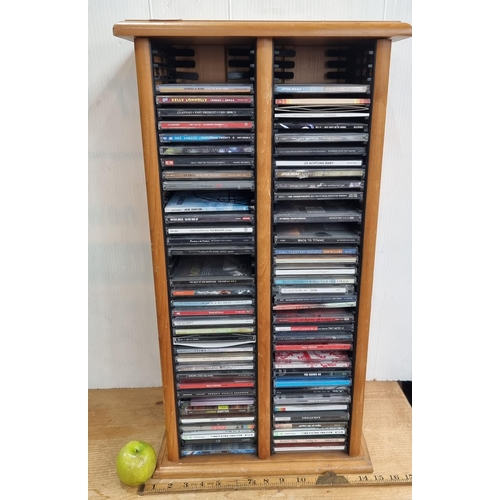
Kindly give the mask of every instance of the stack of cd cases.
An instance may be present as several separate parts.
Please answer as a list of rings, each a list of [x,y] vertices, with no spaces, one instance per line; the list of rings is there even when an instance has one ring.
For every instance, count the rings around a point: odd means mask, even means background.
[[[190,83],[197,78],[195,59],[189,64],[190,55],[195,56],[195,49],[152,45],[153,64],[158,66],[158,77],[155,82],[155,107],[157,116],[159,164],[163,202],[169,297],[177,402],[177,415],[181,456],[256,452],[256,375],[255,246],[255,143],[254,86],[248,70],[252,50],[245,48],[237,64],[245,67],[246,75],[233,73],[226,78],[246,80],[233,83]],[[187,73],[176,69],[180,63],[194,69]]]
[[[273,370],[272,383],[273,405],[272,444],[274,453],[346,450],[348,445],[358,296],[358,287],[360,272],[364,197],[371,103],[371,86],[369,78],[356,78],[349,69],[341,82],[314,84],[278,83],[274,85],[273,210],[272,314]],[[370,56],[368,49],[363,55]]]

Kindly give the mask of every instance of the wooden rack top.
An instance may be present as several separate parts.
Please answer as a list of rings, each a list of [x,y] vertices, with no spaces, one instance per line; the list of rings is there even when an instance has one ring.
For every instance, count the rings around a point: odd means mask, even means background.
[[[318,42],[321,38],[352,39],[391,39],[395,41],[411,37],[412,33],[412,26],[406,23],[397,21],[220,21],[162,20],[127,20],[114,24],[112,33],[117,37],[132,40],[136,37],[154,38],[161,37],[177,38],[176,37],[199,39],[204,38],[214,41],[220,41],[246,38],[267,37],[293,39],[299,36],[301,40],[307,39]]]

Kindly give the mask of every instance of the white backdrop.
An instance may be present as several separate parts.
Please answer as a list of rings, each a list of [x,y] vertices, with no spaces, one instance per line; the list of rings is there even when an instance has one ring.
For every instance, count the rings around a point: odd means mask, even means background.
[[[161,385],[152,269],[133,44],[112,36],[112,27],[117,22],[130,19],[303,20],[393,20],[411,23],[411,0],[233,0],[89,0],[88,135],[89,160],[88,165],[88,270],[88,382],[89,388],[145,387]],[[393,43],[391,66],[373,295],[367,375],[368,380],[412,380],[411,237],[411,190],[412,38]]]

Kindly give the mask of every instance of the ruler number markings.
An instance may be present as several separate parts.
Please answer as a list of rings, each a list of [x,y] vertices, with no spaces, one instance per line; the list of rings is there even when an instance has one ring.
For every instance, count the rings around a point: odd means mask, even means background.
[[[139,488],[139,494],[142,495],[173,492],[211,490],[274,488],[275,489],[301,487],[311,487],[360,486],[405,484],[412,485],[412,473],[398,474],[338,475],[332,472],[319,475],[264,477],[232,478],[222,478],[215,480],[207,479],[191,480],[151,480]]]

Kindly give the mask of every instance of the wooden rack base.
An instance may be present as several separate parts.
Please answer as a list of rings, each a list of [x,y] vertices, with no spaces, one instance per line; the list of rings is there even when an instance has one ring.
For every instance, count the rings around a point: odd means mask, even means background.
[[[328,471],[332,471],[338,474],[372,473],[373,468],[368,449],[364,437],[362,439],[361,454],[357,456],[350,456],[343,452],[315,453],[276,454],[265,460],[252,455],[237,455],[237,461],[234,455],[184,457],[177,462],[168,461],[166,454],[166,439],[165,434],[158,456],[158,463],[153,478],[159,479],[176,478],[228,477],[241,476],[274,476],[296,474],[321,474]]]

